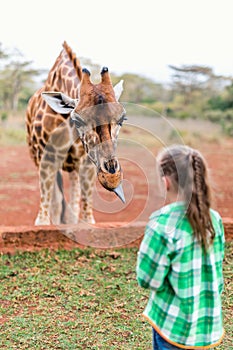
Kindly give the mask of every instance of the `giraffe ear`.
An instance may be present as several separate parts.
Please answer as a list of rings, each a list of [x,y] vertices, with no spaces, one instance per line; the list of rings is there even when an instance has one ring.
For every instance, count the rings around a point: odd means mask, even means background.
[[[48,91],[50,92],[43,92],[42,95],[43,98],[47,103],[56,113],[63,114],[68,114],[75,109],[75,100],[60,92],[52,92]]]
[[[125,81],[121,80],[119,80],[121,81],[117,83],[114,87],[114,91],[117,102],[118,101],[123,91],[123,82]]]

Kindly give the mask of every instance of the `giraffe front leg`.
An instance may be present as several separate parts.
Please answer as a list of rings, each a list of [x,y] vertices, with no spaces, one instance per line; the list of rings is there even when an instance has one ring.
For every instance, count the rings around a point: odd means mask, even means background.
[[[57,170],[56,175],[54,182],[53,192],[52,199],[50,205],[50,220],[52,224],[57,225],[66,223],[66,217],[65,219],[66,209],[66,205],[64,196],[63,187],[62,172]]]
[[[79,219],[80,209],[80,199],[81,195],[80,182],[78,171],[79,170],[75,170],[69,173],[70,187],[70,207],[68,223],[73,224],[77,224]]]
[[[94,184],[96,176],[96,172],[95,167],[91,162],[88,157],[86,157],[80,166],[79,173],[80,180],[81,194],[81,211],[80,216],[82,221],[93,224],[95,223],[95,220],[93,214],[93,206],[92,208],[93,200],[93,192]]]
[[[47,164],[41,164],[39,171],[40,193],[40,205],[39,212],[35,221],[35,225],[49,225],[51,222],[50,215],[50,211],[53,194],[54,188],[55,179],[57,171],[57,170],[54,166]]]

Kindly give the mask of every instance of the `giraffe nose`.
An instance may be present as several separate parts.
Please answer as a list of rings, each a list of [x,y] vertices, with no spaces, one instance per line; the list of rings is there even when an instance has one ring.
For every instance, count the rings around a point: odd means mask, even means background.
[[[104,167],[107,172],[111,174],[115,174],[119,169],[119,165],[117,160],[115,159],[111,159],[109,160],[104,162]]]

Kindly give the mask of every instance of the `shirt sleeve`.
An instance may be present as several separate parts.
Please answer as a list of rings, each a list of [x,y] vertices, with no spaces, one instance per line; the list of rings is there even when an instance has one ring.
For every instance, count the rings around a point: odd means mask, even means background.
[[[221,264],[221,275],[219,277],[219,289],[220,295],[223,291],[224,287],[224,283],[222,267],[222,262],[224,258],[225,250],[225,235],[223,223],[221,217],[219,219],[219,224],[221,241],[221,248],[220,246],[221,254],[221,259],[222,257]]]
[[[136,266],[137,281],[140,286],[144,288],[149,288],[153,290],[159,290],[163,289],[164,285],[164,281],[169,271],[171,262],[169,257],[170,251],[170,245],[164,234],[160,234],[158,228],[151,228],[149,224],[148,224],[145,230],[145,234],[140,247],[137,258],[137,268]]]
[[[213,242],[213,246],[214,252],[213,252],[215,259],[216,271],[218,282],[218,290],[220,294],[222,293],[224,288],[223,267],[224,252],[225,246],[225,235],[224,228],[221,216],[220,215],[217,211],[211,210],[211,216],[213,225],[215,232],[215,237]]]
[[[222,260],[224,259],[225,251],[225,233],[224,226],[222,220],[222,219],[220,216],[219,224],[221,232],[222,242]]]

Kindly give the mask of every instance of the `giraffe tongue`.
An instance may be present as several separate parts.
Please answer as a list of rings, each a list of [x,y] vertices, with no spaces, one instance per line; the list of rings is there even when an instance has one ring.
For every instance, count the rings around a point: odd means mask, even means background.
[[[123,189],[121,183],[119,186],[114,189],[113,188],[113,193],[114,191],[116,195],[120,198],[123,203],[127,202],[125,200]]]

